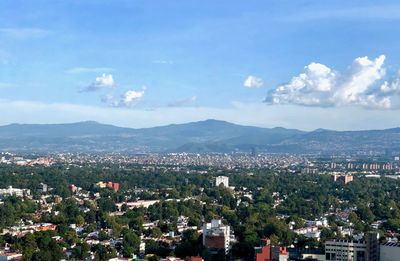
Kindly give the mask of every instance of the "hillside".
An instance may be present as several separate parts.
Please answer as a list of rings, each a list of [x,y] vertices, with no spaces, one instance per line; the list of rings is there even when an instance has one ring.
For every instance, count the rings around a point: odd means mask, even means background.
[[[247,152],[254,148],[260,151],[279,153],[321,153],[364,152],[373,151],[384,152],[388,150],[400,151],[400,128],[381,130],[351,131],[335,131],[320,129],[310,132],[306,132],[294,129],[276,128],[264,128],[239,125],[223,121],[213,120],[204,121],[181,124],[175,124],[158,127],[137,129],[125,128],[103,124],[91,121],[65,124],[12,124],[0,127],[0,150],[14,151],[59,152],[73,151],[92,152],[123,152],[132,153],[155,152],[231,152],[238,151]]]

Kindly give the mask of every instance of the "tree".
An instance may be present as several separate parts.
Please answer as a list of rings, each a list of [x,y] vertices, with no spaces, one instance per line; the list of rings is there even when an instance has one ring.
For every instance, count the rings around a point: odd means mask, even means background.
[[[139,250],[140,240],[140,239],[136,234],[131,231],[126,229],[126,230],[123,231],[123,240],[122,244],[123,250],[123,256],[125,257],[129,257],[133,254]]]
[[[75,248],[73,248],[73,257],[80,260],[85,260],[89,255],[90,248],[88,244],[84,242],[82,243],[80,242],[76,244]]]
[[[151,230],[151,237],[156,238],[158,238],[162,236],[162,230],[161,232],[160,228],[156,227],[152,229]]]

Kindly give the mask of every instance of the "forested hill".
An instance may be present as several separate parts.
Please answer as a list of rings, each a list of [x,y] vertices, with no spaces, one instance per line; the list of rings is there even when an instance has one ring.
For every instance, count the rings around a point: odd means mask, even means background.
[[[381,130],[351,131],[335,131],[319,129],[314,131],[308,132],[293,129],[277,128],[264,128],[248,126],[243,126],[223,121],[213,120],[202,121],[183,124],[174,124],[166,126],[139,129],[125,128],[90,121],[66,124],[12,124],[0,127],[0,150],[7,151],[63,152],[68,151],[97,152],[123,152],[132,153],[155,152],[188,152],[203,153],[210,152],[249,152],[253,148],[261,152],[286,153],[325,153],[362,152],[366,153],[375,152],[385,153],[391,151],[396,153],[400,151],[400,128]]]

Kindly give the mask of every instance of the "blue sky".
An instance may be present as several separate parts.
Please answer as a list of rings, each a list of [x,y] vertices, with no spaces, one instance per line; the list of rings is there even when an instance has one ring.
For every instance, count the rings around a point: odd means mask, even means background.
[[[280,126],[310,130],[321,127],[335,129],[374,129],[400,126],[399,108],[400,92],[400,3],[396,1],[213,1],[172,0],[168,1],[104,0],[30,1],[6,0],[0,2],[0,109],[3,113],[0,124],[17,123],[48,123],[93,120],[129,127],[144,127],[214,118],[238,123],[269,127]]]

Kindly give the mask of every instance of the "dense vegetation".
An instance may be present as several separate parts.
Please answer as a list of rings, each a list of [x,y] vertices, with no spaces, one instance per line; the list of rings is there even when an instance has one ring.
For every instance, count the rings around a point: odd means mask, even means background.
[[[385,178],[377,179],[358,177],[352,182],[346,185],[334,183],[328,175],[275,172],[268,170],[254,170],[250,175],[248,170],[222,171],[207,169],[208,173],[175,172],[163,169],[147,171],[136,165],[125,168],[101,165],[94,167],[63,166],[43,167],[0,166],[0,187],[12,186],[22,188],[31,188],[34,193],[34,198],[39,198],[39,193],[34,191],[42,181],[54,189],[50,193],[66,198],[56,206],[57,214],[49,213],[41,215],[37,222],[50,222],[58,225],[57,231],[51,233],[45,232],[36,233],[20,239],[7,236],[2,236],[0,244],[11,243],[14,248],[23,250],[25,260],[57,260],[61,252],[51,236],[59,235],[65,239],[61,246],[68,248],[74,246],[71,255],[79,259],[86,257],[90,247],[80,239],[69,225],[74,224],[85,227],[84,235],[88,235],[97,229],[101,228],[100,239],[121,238],[114,249],[99,245],[92,248],[98,260],[104,260],[116,254],[115,249],[120,250],[127,257],[138,250],[142,234],[156,238],[170,231],[178,232],[176,226],[179,216],[189,217],[189,225],[200,227],[203,222],[215,218],[222,218],[230,224],[238,240],[232,248],[232,255],[252,260],[255,246],[259,245],[260,239],[268,237],[274,242],[284,245],[294,245],[300,247],[320,247],[324,239],[335,235],[340,236],[338,227],[345,224],[335,215],[341,211],[349,211],[349,218],[355,231],[368,231],[372,222],[376,220],[386,220],[382,229],[396,231],[400,230],[400,200],[399,181]],[[183,234],[182,240],[173,250],[163,243],[153,240],[146,240],[146,253],[159,256],[174,255],[182,257],[200,254],[204,257],[208,256],[207,250],[202,247],[200,234],[194,230],[189,230]],[[36,220],[33,214],[40,206],[30,201],[8,196],[0,207],[0,228],[5,228],[22,220],[30,218]],[[93,194],[98,191],[91,186],[98,181],[112,181],[121,183],[121,190],[116,193],[110,189],[100,190],[101,198],[93,202],[85,201],[81,204],[71,197],[68,185],[74,184]],[[305,220],[315,219],[329,213],[330,228],[324,228],[319,242],[295,234],[289,227],[290,221],[295,227],[302,227]],[[116,208],[115,203],[120,202],[131,201],[138,198],[145,199],[159,199],[160,202],[151,206],[147,209],[141,208],[127,211],[121,216],[110,215]],[[226,175],[230,177],[230,184],[236,187],[236,194],[225,187],[214,187],[212,180],[216,175]],[[143,227],[144,222],[158,222],[157,228],[147,229]],[[240,194],[241,190],[252,193],[251,199]],[[138,192],[132,188],[146,188]],[[180,201],[166,199],[181,199]]]

